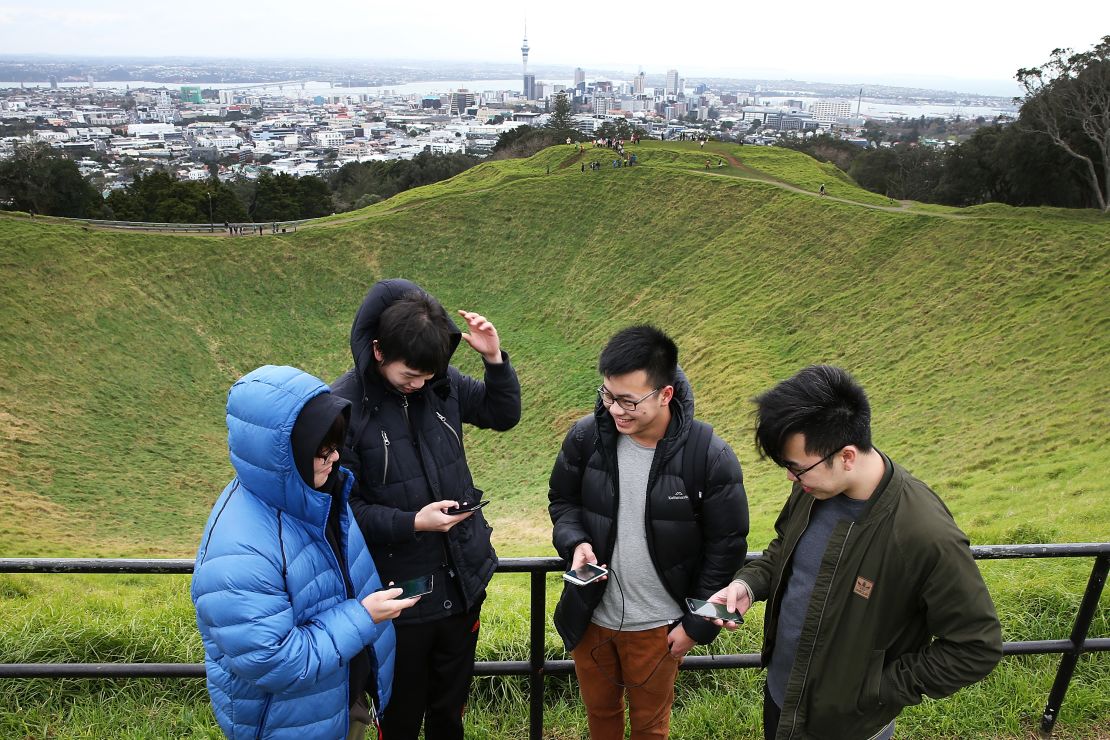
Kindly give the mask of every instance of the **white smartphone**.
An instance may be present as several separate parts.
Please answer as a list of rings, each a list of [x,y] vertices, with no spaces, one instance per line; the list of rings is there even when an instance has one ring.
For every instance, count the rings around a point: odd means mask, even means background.
[[[607,569],[591,563],[587,563],[578,569],[570,569],[563,574],[563,579],[570,583],[580,586],[587,585],[595,582],[609,573]]]

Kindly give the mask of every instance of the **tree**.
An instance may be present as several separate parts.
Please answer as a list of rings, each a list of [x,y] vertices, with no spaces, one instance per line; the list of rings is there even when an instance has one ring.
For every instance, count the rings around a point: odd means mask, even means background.
[[[1018,69],[1015,77],[1026,93],[1022,98],[1020,125],[1047,137],[1083,167],[1093,200],[1104,213],[1110,212],[1110,96],[1110,34],[1088,52],[1074,53],[1069,49],[1054,49],[1047,62],[1039,67]]]
[[[304,219],[321,217],[331,214],[334,210],[331,191],[323,180],[317,177],[306,176],[297,179],[297,191],[299,210],[297,218]]]
[[[568,97],[564,91],[555,96],[554,107],[547,124],[548,128],[561,133],[565,132],[569,133],[574,131],[574,124],[571,114],[571,106]]]
[[[872,146],[877,148],[884,139],[886,134],[881,125],[877,122],[873,120],[869,120],[863,130],[863,136]]]
[[[0,207],[49,215],[83,218],[98,218],[103,216],[104,203],[99,193],[84,179],[75,163],[44,142],[16,146],[13,157],[0,163]]]
[[[294,220],[299,217],[299,196],[296,178],[282,172],[275,176],[265,172],[258,180],[253,203],[251,209],[251,215],[254,221],[259,222]]]
[[[113,191],[106,200],[116,219],[140,222],[181,223],[208,223],[210,219],[209,200],[211,195],[211,220],[217,223],[246,221],[247,217],[245,208],[233,189],[215,179],[200,182],[179,180],[167,172],[154,172],[148,175],[136,175],[134,181],[125,188]]]

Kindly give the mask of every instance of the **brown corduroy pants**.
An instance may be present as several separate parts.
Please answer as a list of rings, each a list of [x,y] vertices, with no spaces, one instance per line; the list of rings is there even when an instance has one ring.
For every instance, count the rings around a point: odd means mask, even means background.
[[[633,632],[618,632],[590,623],[582,640],[572,653],[581,693],[587,712],[591,740],[623,740],[625,727],[625,693],[628,697],[631,740],[668,737],[674,693],[674,684],[680,660],[671,656],[667,644],[668,626]]]

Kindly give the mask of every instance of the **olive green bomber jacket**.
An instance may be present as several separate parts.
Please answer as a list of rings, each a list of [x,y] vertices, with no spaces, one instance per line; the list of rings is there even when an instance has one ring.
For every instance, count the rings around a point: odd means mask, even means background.
[[[819,569],[788,682],[776,738],[849,740],[870,738],[895,718],[904,706],[920,703],[922,696],[943,697],[986,676],[1002,657],[1001,630],[990,595],[969,550],[969,542],[935,492],[894,463],[890,482],[874,494],[859,522],[841,522],[833,531]],[[778,610],[794,547],[807,526],[814,499],[796,484],[775,525],[776,536],[761,557],[739,570],[734,578],[746,582],[755,600],[768,600],[764,624],[763,664],[768,664],[777,631]]]

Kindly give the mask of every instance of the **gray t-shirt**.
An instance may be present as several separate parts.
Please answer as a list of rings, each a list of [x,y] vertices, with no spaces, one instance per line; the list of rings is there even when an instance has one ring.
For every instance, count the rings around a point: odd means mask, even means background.
[[[625,434],[618,436],[617,453],[619,489],[616,539],[610,567],[612,572],[601,602],[591,617],[594,623],[612,630],[637,631],[652,629],[672,622],[682,617],[682,610],[666,591],[651,560],[647,544],[645,517],[648,479],[655,451],[639,444]]]
[[[868,500],[853,500],[841,494],[830,499],[814,501],[808,526],[796,545],[791,563],[791,571],[784,590],[780,609],[775,644],[768,667],[767,686],[771,697],[779,707],[783,706],[786,686],[795,658],[797,645],[805,618],[808,613],[810,598],[830,536],[838,523],[845,520],[856,521],[868,504]]]

